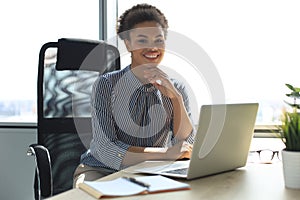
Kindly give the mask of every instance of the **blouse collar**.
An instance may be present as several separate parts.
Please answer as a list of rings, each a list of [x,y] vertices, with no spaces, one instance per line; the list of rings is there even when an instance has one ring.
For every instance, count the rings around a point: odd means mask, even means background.
[[[150,83],[148,84],[143,84],[134,74],[131,69],[131,66],[130,65],[125,68],[125,73],[126,71],[125,75],[129,81],[133,86],[133,87],[138,89],[136,90],[139,90],[143,92],[152,92],[158,90],[153,86],[154,85]]]

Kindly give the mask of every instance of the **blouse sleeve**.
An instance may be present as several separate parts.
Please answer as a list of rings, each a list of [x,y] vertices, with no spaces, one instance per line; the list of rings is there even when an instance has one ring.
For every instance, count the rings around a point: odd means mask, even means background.
[[[112,86],[106,78],[102,76],[94,83],[91,102],[92,106],[91,110],[92,112],[92,122],[93,138],[91,142],[90,149],[92,155],[103,164],[110,168],[117,170],[120,170],[122,163],[122,161],[129,147],[129,145],[122,142],[117,138],[116,133],[116,129],[112,112],[112,106],[111,98],[112,100],[113,91]]]

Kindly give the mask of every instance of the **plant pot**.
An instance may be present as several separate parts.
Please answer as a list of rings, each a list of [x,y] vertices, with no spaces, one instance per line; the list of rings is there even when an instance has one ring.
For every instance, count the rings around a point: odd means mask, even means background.
[[[298,151],[292,151],[282,150],[282,157],[283,169],[285,185],[286,188],[295,189],[300,189],[300,152]]]

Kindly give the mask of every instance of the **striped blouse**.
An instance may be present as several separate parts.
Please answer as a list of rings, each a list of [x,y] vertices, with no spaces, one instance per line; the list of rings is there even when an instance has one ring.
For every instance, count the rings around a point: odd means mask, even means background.
[[[89,166],[109,168],[115,170],[120,170],[122,167],[122,160],[127,151],[130,146],[153,147],[170,147],[178,142],[173,134],[173,107],[171,101],[168,97],[164,96],[151,84],[144,85],[137,79],[128,66],[122,70],[116,71],[100,76],[96,81],[93,87],[92,100],[92,118],[93,138],[90,144],[90,149],[81,156],[81,163]],[[176,81],[172,80],[175,86],[182,95],[187,112],[191,118],[188,96],[183,85]],[[193,143],[194,137],[194,130],[185,141]]]

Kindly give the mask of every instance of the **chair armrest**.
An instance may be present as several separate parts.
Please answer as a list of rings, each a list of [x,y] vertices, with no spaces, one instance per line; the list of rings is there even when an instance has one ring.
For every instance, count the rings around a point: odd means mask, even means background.
[[[27,153],[27,155],[32,156],[34,156],[35,160],[36,167],[35,184],[35,193],[36,199],[41,199],[41,197],[49,197],[53,195],[53,185],[52,174],[51,161],[50,154],[47,148],[42,145],[36,144],[30,144]]]

